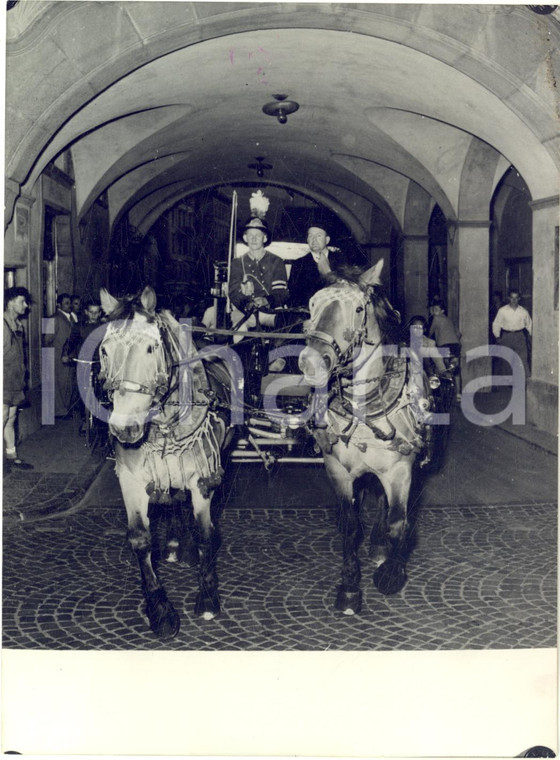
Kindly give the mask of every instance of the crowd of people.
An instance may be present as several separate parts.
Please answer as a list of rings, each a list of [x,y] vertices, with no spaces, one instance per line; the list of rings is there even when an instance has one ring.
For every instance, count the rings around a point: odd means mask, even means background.
[[[243,239],[248,248],[247,252],[232,261],[227,290],[231,306],[231,321],[234,326],[245,325],[244,329],[275,326],[279,308],[289,310],[307,309],[311,297],[329,282],[330,275],[353,262],[339,248],[332,246],[328,228],[321,220],[312,221],[307,228],[307,253],[291,263],[289,274],[283,259],[265,248],[271,241],[271,233],[264,219],[253,216],[243,227]],[[85,414],[76,383],[76,361],[84,341],[105,319],[100,302],[92,299],[83,304],[81,296],[64,292],[58,295],[50,331],[45,336],[45,346],[54,349],[54,416],[58,419],[70,419],[75,409]],[[31,293],[23,287],[12,287],[4,292],[4,397],[3,401],[5,468],[31,469],[32,465],[21,460],[17,453],[16,413],[26,402],[27,379],[25,337],[22,321],[32,303]],[[429,307],[429,316],[415,315],[408,321],[407,330],[416,329],[424,348],[442,348],[442,358],[432,358],[432,369],[439,374],[447,373],[454,378],[457,400],[461,398],[460,362],[461,350],[461,335],[445,311],[443,300],[435,297]],[[510,291],[507,305],[500,305],[494,296],[491,317],[492,331],[496,343],[509,347],[519,355],[527,376],[529,372],[530,338],[532,329],[531,316],[520,304],[520,292]],[[203,318],[203,322],[209,327],[214,326]]]
[[[80,296],[61,293],[57,298],[57,306],[51,329],[45,336],[44,345],[54,349],[55,382],[54,387],[54,417],[60,419],[69,419],[76,408],[83,412],[76,383],[76,362],[82,345],[91,332],[101,323],[102,317],[101,303],[93,300],[89,301],[82,307],[82,300]]]

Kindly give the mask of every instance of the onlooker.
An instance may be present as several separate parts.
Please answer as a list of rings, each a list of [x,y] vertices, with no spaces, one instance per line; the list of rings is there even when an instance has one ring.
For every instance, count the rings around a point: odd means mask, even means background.
[[[434,337],[438,348],[443,348],[449,350],[449,357],[444,359],[447,368],[453,372],[457,400],[461,400],[461,384],[460,367],[461,345],[460,341],[461,336],[454,326],[450,318],[446,315],[444,310],[440,301],[434,299],[430,308],[431,318],[431,322],[428,331],[428,337]]]
[[[532,321],[528,312],[519,302],[521,297],[519,291],[511,289],[508,295],[509,303],[499,309],[493,322],[492,327],[494,336],[500,345],[507,346],[517,353],[522,361],[526,377],[530,376],[529,361],[529,343],[532,332]]]
[[[78,326],[80,334],[80,341],[78,353],[78,360],[88,362],[90,382],[96,387],[96,379],[99,373],[99,346],[101,342],[101,337],[98,338],[97,345],[91,354],[84,358],[80,354],[83,344],[92,332],[102,324],[101,318],[102,312],[102,308],[100,303],[93,300],[87,302],[84,309],[84,317],[82,322]],[[84,398],[80,398],[79,408],[80,408],[81,425],[79,431],[80,435],[85,435],[86,431],[85,428],[86,410]],[[87,395],[82,391],[83,396]]]
[[[75,377],[75,359],[80,340],[79,330],[71,315],[72,307],[71,296],[67,293],[61,293],[57,299],[57,308],[54,318],[55,323],[54,332],[45,336],[45,345],[55,347],[55,391],[54,395],[55,409],[55,417],[69,419],[77,399],[77,391]]]
[[[79,323],[80,341],[81,345],[91,333],[95,329],[101,324],[102,308],[100,303],[93,300],[86,303],[83,314],[83,320]]]
[[[436,349],[436,341],[426,336],[427,320],[421,315],[415,315],[409,320],[408,334],[406,337],[407,341],[413,342],[413,337],[420,342],[421,348]],[[445,374],[448,370],[441,356],[438,356],[435,351],[425,358],[425,367],[430,372],[434,370],[436,374]]]
[[[290,295],[290,306],[307,308],[311,297],[327,284],[325,277],[334,269],[345,263],[344,258],[340,250],[336,248],[329,247],[330,238],[324,225],[320,222],[312,222],[307,231],[307,243],[309,247],[309,252],[299,259],[295,260],[292,265],[288,286]]]
[[[24,316],[32,302],[31,294],[25,287],[13,287],[6,290],[4,294],[3,362],[3,433],[5,449],[5,464],[7,472],[13,467],[27,470],[34,469],[32,465],[21,460],[17,453],[17,447],[15,425],[18,409],[25,400],[26,369],[25,362],[24,333],[20,320]]]
[[[78,295],[75,294],[71,296],[71,318],[74,322],[78,324],[82,321],[83,317],[82,310],[82,298]]]
[[[284,260],[264,248],[270,240],[270,232],[265,222],[257,217],[252,217],[245,226],[243,238],[249,249],[247,253],[232,261],[231,266],[228,291],[231,302],[241,313],[250,314],[260,308],[273,308],[285,305],[289,299],[286,270]]]

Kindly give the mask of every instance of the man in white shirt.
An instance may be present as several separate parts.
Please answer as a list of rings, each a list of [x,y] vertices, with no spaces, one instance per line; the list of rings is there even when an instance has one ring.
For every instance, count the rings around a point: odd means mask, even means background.
[[[499,344],[510,348],[518,354],[523,364],[527,378],[530,373],[528,359],[528,339],[532,333],[532,320],[527,310],[519,304],[521,294],[515,290],[511,290],[508,295],[509,303],[499,309],[493,322],[492,327],[493,334]]]

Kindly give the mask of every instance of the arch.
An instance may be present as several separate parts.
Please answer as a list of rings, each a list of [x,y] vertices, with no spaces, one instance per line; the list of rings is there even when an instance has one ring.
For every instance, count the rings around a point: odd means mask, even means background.
[[[194,187],[190,186],[187,192],[183,183],[176,183],[165,187],[161,187],[139,198],[130,208],[122,209],[113,222],[112,228],[115,229],[125,213],[129,213],[133,209],[144,205],[146,211],[136,226],[140,234],[145,235],[160,216],[182,199],[219,186],[212,183],[201,184]],[[291,190],[308,197],[320,205],[331,208],[334,212],[348,228],[354,237],[358,240],[363,237],[365,231],[363,223],[352,211],[343,206],[332,196],[324,192],[290,183],[273,183],[278,186]],[[241,178],[237,179],[227,184],[234,187],[236,183],[247,181]],[[157,198],[155,206],[153,198]]]
[[[490,276],[490,294],[498,290],[505,296],[509,288],[514,287],[519,288],[523,298],[523,305],[532,313],[532,261],[533,257],[531,196],[527,185],[514,167],[510,167],[498,184],[491,201],[491,216],[493,232],[491,237],[490,254],[491,263]]]
[[[465,23],[458,28],[451,17],[453,9],[406,6],[377,8],[372,4],[344,8],[344,14],[334,12],[330,4],[290,7],[290,13],[278,13],[278,5],[260,6],[258,17],[246,8],[223,4],[205,8],[201,15],[196,3],[150,8],[145,4],[114,3],[101,9],[95,4],[56,4],[44,28],[36,22],[6,45],[10,67],[13,73],[7,98],[15,104],[9,111],[7,165],[8,175],[20,185],[25,182],[38,158],[74,114],[128,73],[171,52],[208,40],[245,30],[292,28],[332,30],[374,37],[396,45],[395,51],[416,50],[465,74],[467,79],[493,94],[519,126],[526,123],[535,169],[528,181],[535,186],[534,197],[547,197],[556,179],[546,162],[559,164],[552,139],[558,130],[553,96],[542,87],[536,92],[529,87],[537,65],[534,53],[527,56],[531,66],[523,68],[512,64],[510,71],[501,67],[493,60],[494,49],[497,58],[514,45],[532,51],[527,29],[538,24],[532,14],[522,8],[509,10],[507,26],[495,27],[491,42],[480,37],[488,18],[480,8],[462,9]],[[14,89],[26,83],[31,72],[38,72],[36,53],[39,41],[45,50],[50,45],[66,75],[47,87],[35,87],[36,92],[45,92],[45,103],[34,103],[36,110],[18,108]],[[521,166],[522,150],[514,146],[520,132],[509,143],[508,130],[484,113],[484,139],[491,143],[505,145],[511,161]],[[91,39],[74,49],[68,41],[73,36],[57,34],[62,22],[68,30],[91,28]],[[100,24],[104,31],[118,29],[120,36],[104,37],[115,44],[108,55],[100,57],[95,41]],[[553,28],[549,35],[551,51],[557,40],[557,30]],[[472,108],[474,123],[480,126],[483,114]],[[414,24],[420,12],[423,24]],[[508,103],[504,102],[504,93],[509,94]],[[21,135],[20,143],[11,143]]]

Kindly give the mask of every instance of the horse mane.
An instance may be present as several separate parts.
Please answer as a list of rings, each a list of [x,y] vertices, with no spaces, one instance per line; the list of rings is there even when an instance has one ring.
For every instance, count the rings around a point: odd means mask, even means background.
[[[398,311],[393,308],[386,294],[385,288],[380,284],[364,285],[360,279],[365,269],[359,266],[351,265],[340,265],[335,271],[328,274],[326,278],[330,284],[342,281],[358,287],[364,292],[372,304],[374,313],[383,337],[383,342],[391,344],[398,343],[401,337],[401,317]]]
[[[155,322],[155,315],[147,311],[143,306],[141,302],[141,291],[134,294],[126,294],[118,298],[118,306],[107,316],[110,322],[119,320],[126,321],[133,319],[136,314],[140,314],[145,317],[149,323]]]

